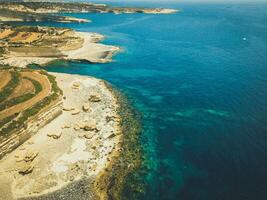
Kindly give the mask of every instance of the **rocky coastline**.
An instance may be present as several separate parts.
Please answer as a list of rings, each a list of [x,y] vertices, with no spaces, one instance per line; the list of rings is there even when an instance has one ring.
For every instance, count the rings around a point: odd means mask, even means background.
[[[58,74],[52,74],[55,76],[59,86],[63,91],[63,101],[62,114],[41,129],[27,141],[17,149],[3,158],[0,162],[1,169],[0,174],[0,193],[5,195],[0,197],[4,199],[54,199],[51,197],[66,197],[63,199],[71,199],[74,197],[81,199],[103,199],[107,190],[100,187],[98,177],[102,176],[112,164],[119,156],[122,150],[122,141],[123,135],[121,127],[122,119],[119,113],[119,103],[117,98],[107,84],[101,80],[90,77],[84,77],[76,75]],[[23,163],[30,163],[30,167],[26,169]]]

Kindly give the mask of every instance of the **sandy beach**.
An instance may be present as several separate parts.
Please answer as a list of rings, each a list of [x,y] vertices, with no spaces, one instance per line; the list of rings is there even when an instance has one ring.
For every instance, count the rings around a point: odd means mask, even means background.
[[[120,48],[115,46],[107,45],[102,44],[98,42],[104,39],[104,36],[100,34],[96,33],[77,32],[76,34],[80,37],[84,39],[84,41],[82,47],[78,49],[70,51],[62,51],[66,56],[67,61],[68,60],[75,60],[86,61],[96,63],[104,63],[111,62],[112,60],[112,56],[117,52],[121,49]]]
[[[63,91],[62,114],[40,130],[26,142],[17,149],[3,158],[0,162],[0,188],[1,200],[22,198],[25,199],[41,199],[61,197],[65,199],[98,199],[99,197],[95,188],[97,177],[104,172],[112,160],[120,151],[120,142],[122,138],[120,125],[121,119],[118,113],[118,104],[117,99],[103,81],[96,78],[54,73],[59,86]],[[31,164],[25,171],[25,163]]]

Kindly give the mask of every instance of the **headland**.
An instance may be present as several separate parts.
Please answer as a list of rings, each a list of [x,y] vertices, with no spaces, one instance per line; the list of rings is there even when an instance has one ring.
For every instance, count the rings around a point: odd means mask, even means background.
[[[98,43],[104,39],[104,36],[97,33],[89,33],[77,32],[67,28],[43,27],[35,26],[37,27],[29,26],[18,26],[2,25],[0,29],[0,37],[1,41],[0,54],[0,64],[23,68],[30,64],[34,64],[43,65],[55,60],[61,59],[62,60],[67,60],[84,61],[94,63],[104,63],[112,61],[112,56],[121,49],[117,47]]]

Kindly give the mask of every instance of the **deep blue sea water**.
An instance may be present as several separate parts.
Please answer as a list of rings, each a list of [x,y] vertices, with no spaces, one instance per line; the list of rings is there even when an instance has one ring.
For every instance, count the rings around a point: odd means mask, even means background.
[[[146,163],[149,169],[143,178],[149,186],[145,199],[209,200],[267,200],[267,4],[165,4],[166,7],[181,8],[182,12],[172,15],[154,15],[132,14],[127,15],[99,14],[72,14],[72,16],[92,19],[93,23],[83,24],[69,24],[51,23],[47,25],[53,25],[70,27],[79,31],[98,32],[108,36],[103,43],[121,46],[125,50],[114,57],[114,62],[106,64],[67,63],[48,66],[48,71],[90,75],[105,79],[123,91],[133,100],[135,108],[143,115],[143,131],[141,140],[145,153]],[[139,5],[154,6],[163,6],[154,3]]]

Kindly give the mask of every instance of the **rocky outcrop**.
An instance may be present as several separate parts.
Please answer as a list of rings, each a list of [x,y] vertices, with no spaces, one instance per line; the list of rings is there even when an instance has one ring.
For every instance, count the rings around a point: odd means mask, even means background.
[[[88,100],[91,102],[100,102],[101,100],[101,98],[99,94],[95,93],[94,93],[92,94],[91,94]]]
[[[90,104],[88,103],[84,103],[82,107],[83,111],[86,112],[90,112]]]
[[[54,132],[52,133],[48,133],[47,136],[52,138],[55,139],[59,139],[61,137],[62,133],[63,132]]]

